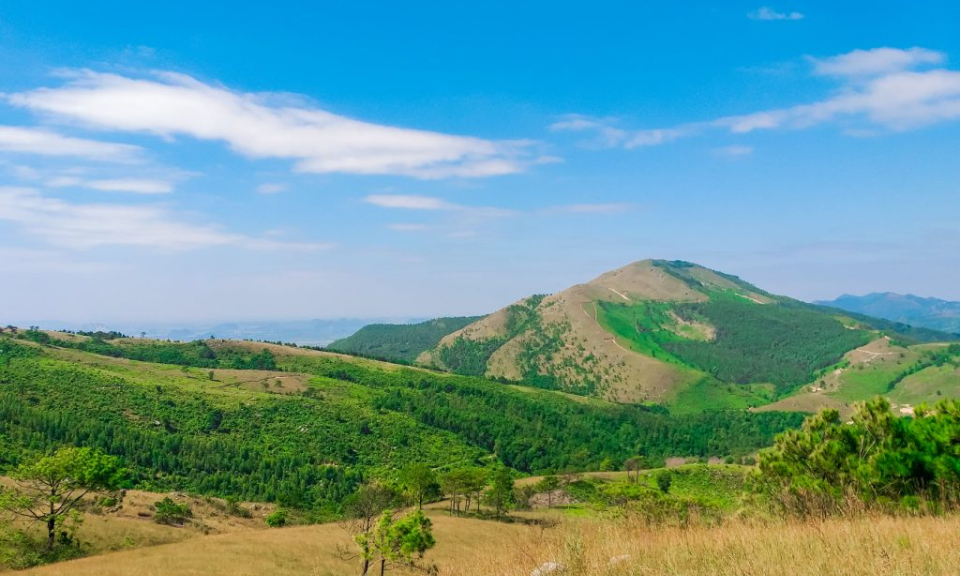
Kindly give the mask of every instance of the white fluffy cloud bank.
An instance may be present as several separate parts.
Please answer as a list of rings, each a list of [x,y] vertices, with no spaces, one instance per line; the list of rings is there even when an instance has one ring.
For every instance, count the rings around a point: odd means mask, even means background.
[[[139,78],[85,70],[70,72],[62,86],[43,88],[7,96],[9,103],[95,129],[150,134],[166,138],[188,136],[203,140],[226,142],[235,152],[251,158],[281,158],[293,160],[297,171],[314,173],[393,174],[427,179],[453,177],[486,177],[520,172],[537,159],[530,156],[530,141],[499,141],[381,125],[351,119],[309,105],[272,95],[242,93],[220,86],[207,84],[185,75],[162,72]]]

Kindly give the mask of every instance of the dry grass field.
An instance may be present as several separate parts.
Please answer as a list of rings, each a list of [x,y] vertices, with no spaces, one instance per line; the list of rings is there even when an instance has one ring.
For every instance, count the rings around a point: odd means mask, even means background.
[[[566,576],[664,575],[703,576],[793,575],[806,576],[956,575],[960,566],[960,519],[871,517],[810,522],[757,523],[746,521],[715,527],[653,527],[623,519],[565,519],[551,529],[449,517],[440,513],[432,513],[438,545],[426,558],[439,566],[441,576],[526,576],[549,561],[564,564]],[[334,576],[358,574],[357,562],[339,559],[337,549],[352,546],[348,534],[336,524],[263,530],[244,530],[218,535],[189,537],[182,541],[133,550],[125,550],[20,572],[30,576]],[[397,569],[393,574],[415,574]]]
[[[333,576],[358,574],[359,562],[338,558],[338,547],[352,548],[351,538],[337,523],[325,525],[242,531],[228,534],[194,537],[182,542],[116,552],[38,568],[16,573],[33,576]],[[437,563],[441,574],[457,574],[466,568],[465,563],[474,556],[476,550],[507,550],[514,542],[524,542],[536,537],[538,529],[518,524],[496,524],[488,521],[452,518],[439,514],[433,514],[434,529],[438,544],[428,555],[428,560]]]
[[[672,528],[653,528],[627,521],[568,520],[562,527],[540,533],[532,532],[502,548],[478,547],[470,551],[462,570],[449,572],[458,576],[526,576],[547,562],[562,563],[568,576],[660,575],[695,576],[754,576],[761,575],[836,576],[953,575],[960,573],[960,521],[956,518],[913,518],[865,517],[817,522],[770,524],[733,523],[718,527]]]

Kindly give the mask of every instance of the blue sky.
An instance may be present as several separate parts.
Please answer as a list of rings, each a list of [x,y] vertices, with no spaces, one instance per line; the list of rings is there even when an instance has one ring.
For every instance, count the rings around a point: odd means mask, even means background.
[[[555,291],[632,261],[649,257],[690,260],[737,275],[768,290],[805,299],[888,290],[960,300],[960,164],[956,160],[960,131],[960,6],[952,2],[791,2],[405,3],[225,3],[0,2],[0,263],[3,321],[188,321],[445,315],[485,313],[531,293]]]

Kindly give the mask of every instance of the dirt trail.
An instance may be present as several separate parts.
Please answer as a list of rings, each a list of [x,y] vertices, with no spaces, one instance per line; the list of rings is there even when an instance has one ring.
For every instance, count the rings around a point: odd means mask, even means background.
[[[582,302],[580,305],[581,310],[588,318],[592,320],[601,331],[606,332],[602,327],[597,320],[595,316],[591,316],[584,308]],[[631,353],[632,351],[627,349],[622,346],[616,341],[615,337],[609,338],[604,341],[611,342],[618,348],[627,353]],[[595,308],[597,303],[593,303]],[[615,292],[615,290],[611,289]]]
[[[628,297],[624,294],[613,288],[609,288],[609,290],[613,292],[622,298],[627,301],[630,301],[629,297]]]

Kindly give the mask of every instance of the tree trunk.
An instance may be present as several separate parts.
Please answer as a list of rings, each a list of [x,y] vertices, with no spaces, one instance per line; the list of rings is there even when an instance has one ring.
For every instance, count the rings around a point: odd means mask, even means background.
[[[367,576],[370,564],[370,560],[366,558],[363,559],[363,564],[361,576]]]
[[[380,575],[380,576],[384,576],[385,570],[385,566],[386,562],[385,558],[381,558]]]
[[[47,520],[47,529],[48,531],[46,549],[49,551],[53,550],[55,542],[56,523],[56,519],[54,516],[50,516]]]

